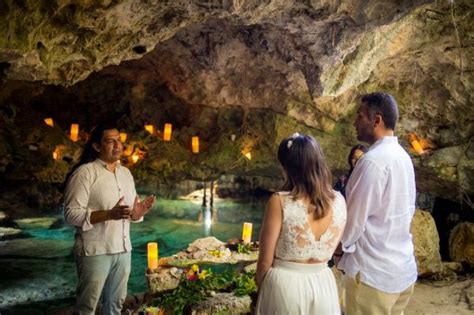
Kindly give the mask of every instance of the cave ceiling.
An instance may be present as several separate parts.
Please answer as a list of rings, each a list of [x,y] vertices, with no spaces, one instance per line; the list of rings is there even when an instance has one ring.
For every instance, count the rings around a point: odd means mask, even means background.
[[[131,166],[138,181],[144,185],[190,179],[211,179],[223,174],[280,177],[275,154],[279,140],[297,131],[312,134],[320,141],[333,171],[337,174],[346,170],[346,155],[357,140],[352,125],[358,98],[363,93],[382,90],[392,93],[399,103],[401,118],[396,131],[401,143],[411,153],[416,168],[419,190],[455,199],[472,196],[474,172],[473,114],[474,6],[473,1],[389,1],[385,0],[291,1],[222,0],[218,1],[61,0],[17,1],[7,0],[0,3],[0,65],[2,84],[0,93],[1,119],[0,172],[4,178],[35,179],[48,182],[60,182],[80,153],[82,142],[71,142],[67,136],[70,124],[76,122],[85,131],[104,119],[113,119],[130,136],[127,144],[146,156],[138,163]],[[165,142],[160,139],[164,123],[173,123],[173,141]],[[200,136],[200,154],[191,153],[191,136]],[[412,149],[413,136],[422,143],[425,152],[421,155]],[[54,162],[50,154],[59,146],[64,158]],[[158,135],[150,135],[143,128],[144,124],[156,125]],[[56,123],[53,129],[43,123],[44,117],[52,117]],[[252,160],[243,157],[245,152],[252,152]]]

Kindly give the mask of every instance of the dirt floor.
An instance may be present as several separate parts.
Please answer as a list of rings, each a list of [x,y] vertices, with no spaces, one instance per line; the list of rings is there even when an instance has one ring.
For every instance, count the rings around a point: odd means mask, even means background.
[[[414,293],[406,310],[405,315],[465,315],[474,315],[474,277],[470,276],[466,276],[455,281],[420,281],[416,284]]]

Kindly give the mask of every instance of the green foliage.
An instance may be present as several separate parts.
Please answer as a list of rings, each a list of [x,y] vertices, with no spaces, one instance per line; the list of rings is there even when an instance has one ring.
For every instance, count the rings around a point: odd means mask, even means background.
[[[212,291],[217,292],[232,292],[237,296],[249,295],[256,293],[257,289],[255,279],[255,272],[239,274],[234,270],[228,270],[219,274],[214,274],[210,268],[205,271],[201,271],[200,275],[207,273],[205,277],[194,276],[193,273],[184,272],[181,278],[179,286],[174,290],[159,297],[154,301],[154,305],[161,307],[174,314],[182,314],[188,306],[200,301],[207,299]]]
[[[254,293],[257,292],[257,288],[255,278],[255,272],[248,272],[250,273],[245,273],[238,276],[233,279],[235,286],[234,293],[238,296],[249,295]]]
[[[246,254],[250,254],[252,247],[252,245],[250,243],[246,244],[241,244],[239,243],[237,248],[237,252],[240,253]]]

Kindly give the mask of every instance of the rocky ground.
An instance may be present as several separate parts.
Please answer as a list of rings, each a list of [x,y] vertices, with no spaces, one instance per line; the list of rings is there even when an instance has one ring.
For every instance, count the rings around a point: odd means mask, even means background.
[[[472,275],[464,279],[453,281],[423,281],[417,283],[414,294],[405,312],[406,315],[438,315],[454,315],[473,314],[474,310],[474,285]]]

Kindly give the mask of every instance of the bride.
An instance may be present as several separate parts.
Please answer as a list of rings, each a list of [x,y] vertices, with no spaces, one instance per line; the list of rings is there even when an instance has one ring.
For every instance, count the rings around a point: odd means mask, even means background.
[[[278,151],[278,158],[283,168],[286,180],[284,191],[276,193],[269,199],[262,225],[260,236],[260,251],[256,274],[259,291],[256,309],[256,314],[341,314],[335,278],[327,263],[332,256],[341,238],[346,223],[346,205],[342,194],[332,190],[331,175],[326,163],[320,146],[312,136],[295,134],[281,142]]]

